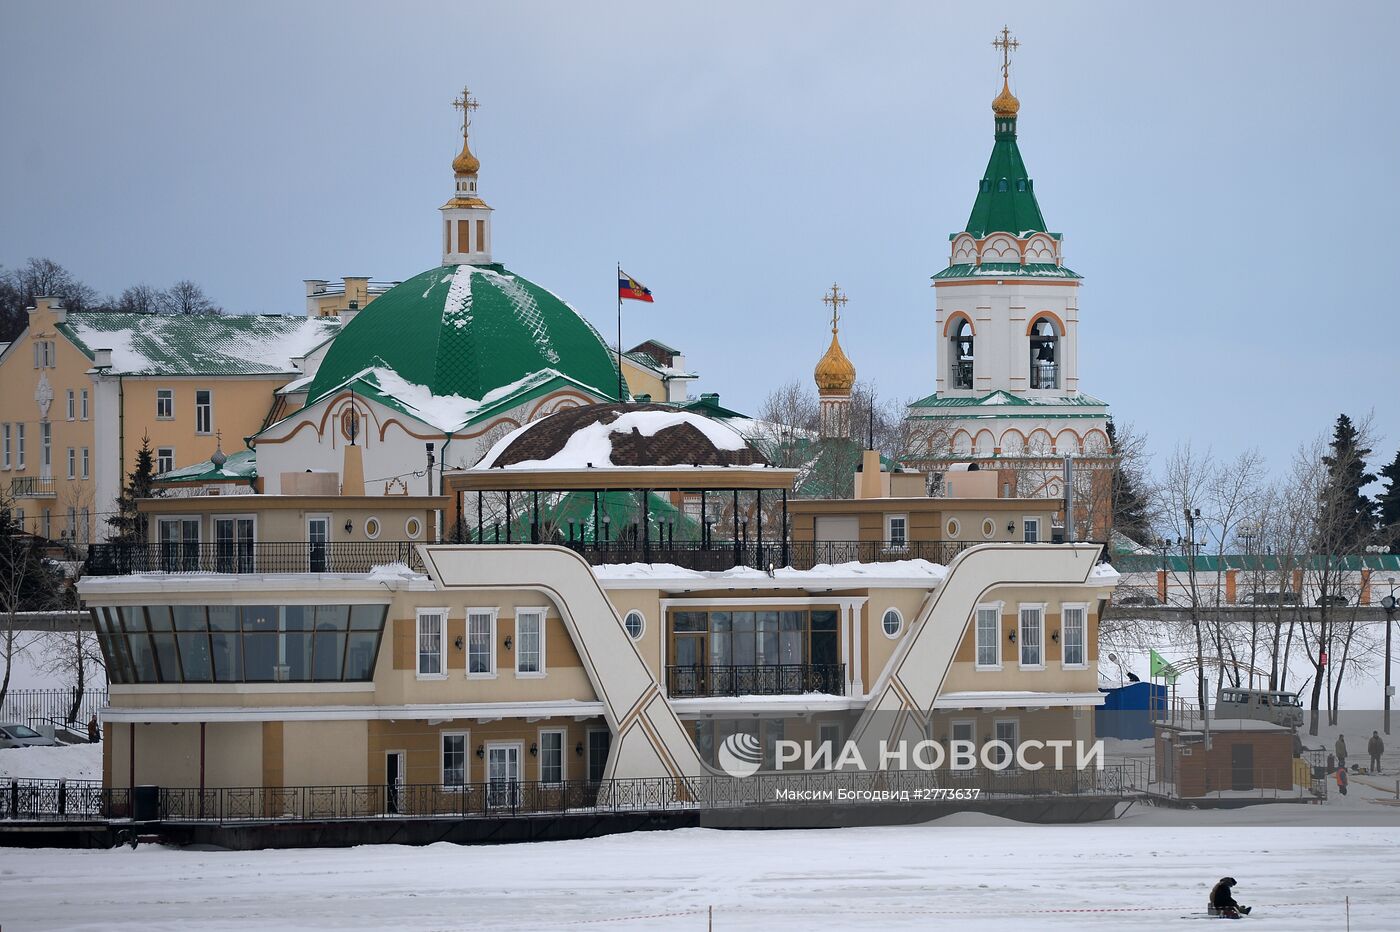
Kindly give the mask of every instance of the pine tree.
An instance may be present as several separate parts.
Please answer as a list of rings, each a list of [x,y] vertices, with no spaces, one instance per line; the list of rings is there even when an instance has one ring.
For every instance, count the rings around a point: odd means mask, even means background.
[[[154,460],[148,436],[143,435],[142,444],[137,453],[135,470],[128,474],[128,481],[117,501],[117,513],[108,518],[108,525],[114,529],[113,542],[128,544],[144,544],[147,538],[146,529],[138,510],[138,500],[153,496]]]
[[[1335,425],[1330,455],[1322,458],[1328,471],[1321,504],[1326,514],[1327,535],[1330,539],[1326,553],[1361,552],[1376,530],[1376,504],[1362,492],[1362,488],[1377,480],[1376,475],[1367,472],[1366,458],[1372,454],[1371,448],[1360,447],[1361,437],[1348,415],[1340,414]]]
[[[1394,462],[1380,470],[1380,476],[1386,480],[1386,487],[1377,497],[1378,521],[1383,538],[1388,542],[1391,553],[1400,553],[1400,452],[1397,452]]]
[[[1144,543],[1152,536],[1147,497],[1139,486],[1138,478],[1131,469],[1125,469],[1119,445],[1119,440],[1114,422],[1111,417],[1107,419],[1106,430],[1110,450],[1120,454],[1114,465],[1112,494],[1113,528],[1137,542]]]

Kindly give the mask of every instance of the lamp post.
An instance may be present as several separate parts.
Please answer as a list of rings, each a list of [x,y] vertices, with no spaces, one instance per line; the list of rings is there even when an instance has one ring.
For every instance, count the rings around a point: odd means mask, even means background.
[[[1383,726],[1386,736],[1390,735],[1390,720],[1391,700],[1393,689],[1391,682],[1391,633],[1393,617],[1397,602],[1395,595],[1395,578],[1389,578],[1390,593],[1381,602],[1386,614],[1385,658],[1384,673],[1384,703]]]

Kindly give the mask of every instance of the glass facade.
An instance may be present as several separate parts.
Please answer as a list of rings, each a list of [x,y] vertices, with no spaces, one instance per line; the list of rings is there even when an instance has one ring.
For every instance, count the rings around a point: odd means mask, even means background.
[[[364,682],[372,679],[387,611],[386,605],[152,605],[96,608],[92,609],[110,680],[114,684],[304,682]]]

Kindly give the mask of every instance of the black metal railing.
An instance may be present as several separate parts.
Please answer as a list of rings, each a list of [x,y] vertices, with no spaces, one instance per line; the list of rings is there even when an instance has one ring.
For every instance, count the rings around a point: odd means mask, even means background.
[[[69,821],[88,819],[124,819],[130,816],[130,791],[125,788],[104,788],[100,781],[7,779],[0,781],[0,820],[46,820]]]
[[[0,721],[27,722],[31,719],[53,720],[84,727],[92,715],[108,703],[108,694],[106,688],[84,690],[79,698],[77,712],[72,717],[68,714],[73,707],[76,691],[60,689],[42,690],[27,689],[21,690],[9,690],[0,704]]]
[[[845,663],[825,664],[727,665],[669,665],[666,669],[667,692],[671,698],[684,698],[720,696],[775,695],[798,695],[810,693],[844,695]]]
[[[953,389],[973,389],[974,365],[971,360],[960,360],[955,362],[953,367],[954,381]]]
[[[190,542],[130,543],[110,542],[91,545],[84,566],[84,574],[98,576],[127,575],[137,573],[305,573],[310,572],[363,573],[383,564],[404,563],[416,570],[423,570],[413,541],[365,541],[361,542],[266,542],[248,543],[230,542],[198,543]]]
[[[1059,368],[1057,363],[1049,362],[1036,362],[1031,366],[1030,379],[1030,388],[1035,389],[1054,389],[1059,388]]]
[[[876,563],[915,559],[921,559],[940,564],[947,564],[959,553],[973,545],[967,542],[951,541],[817,541],[813,542],[794,542],[790,544],[790,565],[795,569],[810,569],[818,565],[829,565],[853,562]]]
[[[47,498],[56,496],[55,480],[51,478],[24,476],[11,479],[10,489],[11,497]]]

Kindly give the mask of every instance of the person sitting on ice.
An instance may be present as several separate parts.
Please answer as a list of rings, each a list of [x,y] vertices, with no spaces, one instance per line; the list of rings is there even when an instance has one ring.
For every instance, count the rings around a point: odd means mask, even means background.
[[[1249,915],[1251,907],[1243,906],[1237,903],[1233,897],[1231,888],[1238,883],[1233,877],[1225,877],[1220,879],[1211,890],[1208,911],[1209,915],[1227,918],[1238,918],[1242,915]]]

